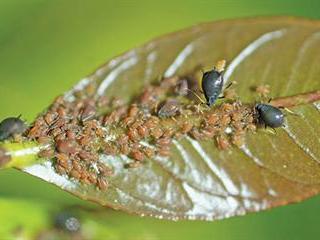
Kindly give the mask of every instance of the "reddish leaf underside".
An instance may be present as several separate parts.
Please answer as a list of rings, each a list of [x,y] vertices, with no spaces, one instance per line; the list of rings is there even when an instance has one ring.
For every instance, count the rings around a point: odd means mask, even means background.
[[[214,220],[261,210],[302,200],[318,193],[320,189],[320,139],[319,119],[320,103],[315,102],[291,108],[301,116],[287,115],[286,127],[279,129],[275,135],[261,130],[254,134],[248,134],[242,147],[233,147],[223,151],[218,149],[212,141],[197,141],[187,136],[178,141],[173,141],[171,157],[154,157],[138,168],[125,168],[125,164],[130,160],[127,156],[109,156],[101,154],[100,159],[114,168],[114,175],[107,177],[110,185],[107,191],[101,191],[95,187],[82,184],[72,179],[55,173],[50,161],[25,168],[24,171],[44,179],[82,198],[128,212],[168,219],[193,219]],[[113,59],[84,79],[64,96],[69,101],[73,101],[78,97],[73,94],[93,82],[97,83],[96,96],[120,96],[128,101],[139,94],[145,85],[156,80],[160,76],[184,75],[192,71],[198,66],[209,69],[219,59],[226,59],[228,64],[225,73],[225,82],[236,81],[235,89],[243,102],[252,103],[257,99],[251,88],[268,83],[273,98],[283,97],[320,89],[319,72],[318,63],[320,59],[320,22],[290,18],[259,18],[252,19],[225,21],[203,24],[159,38]]]

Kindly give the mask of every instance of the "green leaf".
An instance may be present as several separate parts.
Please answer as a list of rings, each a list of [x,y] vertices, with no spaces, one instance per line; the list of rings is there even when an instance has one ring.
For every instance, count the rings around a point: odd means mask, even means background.
[[[99,161],[113,168],[114,174],[107,177],[110,187],[104,191],[55,172],[52,159],[43,163],[23,168],[24,171],[50,182],[82,198],[94,201],[104,205],[134,213],[168,219],[195,219],[214,220],[261,210],[303,200],[318,193],[320,188],[319,111],[320,102],[312,102],[297,106],[291,109],[300,116],[286,115],[286,126],[271,134],[260,129],[255,133],[246,133],[245,144],[240,147],[231,147],[225,150],[219,150],[213,140],[198,141],[189,136],[173,141],[170,157],[156,157],[147,159],[146,163],[136,168],[126,168],[125,165],[131,161],[126,155],[109,156],[101,153]],[[250,19],[226,21],[204,24],[162,37],[113,59],[79,82],[74,89],[65,94],[65,99],[70,102],[83,98],[94,85],[93,99],[103,96],[111,97],[122,97],[129,105],[142,92],[145,86],[152,82],[156,84],[159,76],[169,77],[173,75],[185,76],[199,66],[206,70],[219,60],[226,59],[228,64],[224,75],[226,83],[233,81],[237,83],[234,87],[242,102],[253,104],[259,98],[252,91],[253,87],[269,84],[274,104],[279,99],[320,89],[320,82],[316,79],[320,71],[318,66],[320,43],[319,22],[292,18],[258,18]],[[110,131],[116,135],[123,130],[119,127]],[[102,117],[106,109],[99,109]]]

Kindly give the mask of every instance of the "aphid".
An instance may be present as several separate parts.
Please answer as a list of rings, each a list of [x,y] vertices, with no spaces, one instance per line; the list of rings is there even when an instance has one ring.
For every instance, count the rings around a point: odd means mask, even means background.
[[[70,172],[70,176],[76,179],[79,179],[81,175],[80,175],[79,171],[75,170],[77,169],[72,169]]]
[[[188,133],[193,128],[193,124],[189,122],[188,123],[187,121],[183,123],[181,127],[181,132],[184,134]]]
[[[138,141],[139,139],[140,141],[140,136],[137,130],[138,129],[130,128],[127,134],[130,140],[134,142]]]
[[[69,159],[68,155],[64,154],[56,154],[57,163],[61,166],[67,171],[70,171],[72,167],[71,161]]]
[[[130,156],[134,159],[138,161],[143,161],[145,157],[145,155],[143,154],[144,153],[138,150],[132,150],[130,154]]]
[[[54,122],[57,117],[57,114],[54,112],[49,112],[45,114],[43,118],[44,118],[45,122],[49,125],[50,125]]]
[[[219,149],[223,150],[227,149],[230,145],[229,141],[228,140],[225,136],[221,135],[222,136],[218,136],[216,139],[217,143]]]
[[[175,93],[181,96],[186,96],[188,93],[188,81],[185,79],[181,79],[183,80],[180,80],[177,84],[175,88]]]
[[[207,102],[206,103],[210,108],[215,102],[221,93],[223,86],[224,83],[223,78],[222,71],[220,71],[215,68],[213,70],[205,72],[202,78],[201,87]],[[223,68],[219,69],[222,70],[222,69]]]
[[[169,99],[164,103],[158,112],[158,116],[161,118],[171,117],[176,115],[178,112],[180,108],[179,102],[177,100],[173,99]]]
[[[255,91],[262,97],[267,97],[269,95],[270,91],[270,86],[268,85],[260,85],[256,87]]]
[[[162,128],[156,127],[152,129],[151,130],[151,136],[155,138],[156,139],[160,138],[163,134],[163,131],[160,129]]]
[[[56,145],[57,151],[61,153],[72,154],[77,152],[78,148],[76,142],[72,140],[58,140],[57,142],[56,140]]]
[[[20,116],[18,117],[10,117],[3,120],[0,124],[0,141],[2,141],[9,138],[16,134],[21,134],[25,131],[27,127],[25,123],[19,118]]]
[[[141,137],[144,138],[149,135],[149,129],[142,125],[143,126],[138,126],[137,129],[138,132]]]
[[[105,180],[101,178],[98,178],[97,181],[97,187],[102,191],[106,191],[108,187],[108,182]]]
[[[149,147],[145,147],[147,148],[143,148],[145,149],[143,150],[145,155],[146,155],[147,158],[152,158],[153,157],[155,153],[153,149]]]
[[[139,112],[139,109],[136,104],[133,104],[130,108],[128,112],[128,116],[133,118],[136,117]]]
[[[40,157],[45,158],[49,158],[49,159],[54,157],[54,150],[50,148],[49,149],[45,149],[39,152],[38,155]]]
[[[74,233],[79,231],[81,226],[80,221],[73,215],[69,213],[65,212],[61,212],[55,216],[54,223],[55,227],[58,229],[60,229],[65,231]]]
[[[169,138],[165,138],[163,137],[159,139],[156,141],[156,144],[162,146],[166,145],[170,145],[171,141],[171,139]]]
[[[264,124],[266,128],[267,127],[276,128],[283,126],[284,122],[284,115],[280,109],[271,105],[265,104],[259,103],[261,104],[256,104],[255,108],[258,114],[258,120],[260,124]]]

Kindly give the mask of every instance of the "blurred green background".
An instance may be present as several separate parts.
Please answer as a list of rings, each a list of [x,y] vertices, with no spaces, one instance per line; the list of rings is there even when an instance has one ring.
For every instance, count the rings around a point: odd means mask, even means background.
[[[158,1],[152,0],[136,1],[98,0],[0,0],[0,119],[21,114],[29,122],[52,101],[55,96],[65,91],[81,79],[107,60],[129,49],[139,45],[157,36],[206,21],[249,16],[274,15],[291,15],[312,18],[320,18],[320,1],[282,0],[255,1],[209,0]],[[244,239],[313,239],[318,237],[320,233],[319,223],[320,217],[320,197],[316,197],[299,204],[287,206],[256,214],[233,218],[217,222],[172,222],[131,216],[124,213],[108,210],[102,215],[85,217],[87,223],[109,239],[217,239],[221,240]],[[48,224],[51,212],[64,204],[78,204],[94,206],[77,199],[53,186],[27,175],[14,170],[2,170],[0,174],[0,239],[8,239],[13,230],[19,225],[29,226],[27,232],[33,232]]]

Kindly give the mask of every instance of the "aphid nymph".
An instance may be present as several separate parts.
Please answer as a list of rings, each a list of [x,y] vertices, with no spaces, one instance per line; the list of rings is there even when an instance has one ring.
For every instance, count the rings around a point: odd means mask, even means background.
[[[280,109],[271,105],[267,104],[265,104],[259,103],[261,104],[256,104],[255,108],[258,114],[258,119],[260,123],[265,125],[266,127],[277,128],[283,126],[284,122],[284,115]]]
[[[9,138],[16,134],[20,134],[24,132],[25,131],[27,127],[23,120],[20,119],[20,115],[19,117],[10,117],[3,120],[0,124],[0,141],[2,141]]]
[[[203,75],[201,85],[202,90],[206,99],[206,104],[210,107],[213,105],[221,93],[223,86],[224,82],[222,73],[224,67],[225,61],[221,61],[219,67],[215,67],[213,70],[205,72]]]

